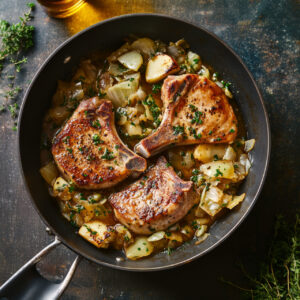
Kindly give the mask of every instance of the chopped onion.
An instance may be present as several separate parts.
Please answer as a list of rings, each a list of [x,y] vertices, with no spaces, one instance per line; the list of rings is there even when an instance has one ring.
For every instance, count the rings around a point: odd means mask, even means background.
[[[233,208],[243,201],[246,195],[244,192],[243,194],[242,194],[238,196],[234,196],[227,206],[227,208],[231,209]]]
[[[253,149],[256,141],[254,140],[256,139],[251,139],[246,141],[245,140],[244,151],[248,153],[249,152]]]
[[[201,237],[207,230],[208,226],[206,225],[201,225],[196,231],[195,233],[196,237]]]
[[[195,245],[197,245],[201,243],[206,240],[209,235],[210,234],[206,233],[199,238],[198,239],[195,243]]]
[[[158,241],[164,238],[165,234],[165,232],[164,231],[160,231],[158,232],[157,232],[148,237],[147,239],[149,242],[153,242]]]

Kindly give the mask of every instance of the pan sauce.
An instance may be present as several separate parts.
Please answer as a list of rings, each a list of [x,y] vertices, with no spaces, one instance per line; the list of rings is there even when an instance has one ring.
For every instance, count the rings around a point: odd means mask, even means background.
[[[116,116],[116,126],[123,141],[133,150],[134,145],[158,127],[161,120],[162,106],[160,95],[161,84],[168,71],[156,69],[150,74],[145,74],[148,62],[158,53],[162,53],[172,58],[179,67],[174,74],[197,73],[210,79],[220,86],[228,98],[232,98],[228,83],[220,80],[219,75],[209,67],[202,64],[200,56],[190,50],[188,44],[183,40],[168,45],[160,41],[153,41],[147,38],[129,39],[121,48],[110,54],[94,54],[82,61],[69,82],[58,81],[58,87],[53,97],[51,107],[44,119],[41,156],[41,173],[48,184],[50,194],[57,199],[62,214],[74,227],[79,228],[79,234],[99,248],[109,248],[124,249],[128,259],[137,259],[164,250],[170,253],[181,244],[194,238],[196,243],[204,242],[209,235],[209,226],[228,209],[232,209],[244,199],[245,194],[236,196],[238,185],[247,175],[251,165],[247,155],[254,145],[254,140],[244,141],[245,132],[242,120],[234,101],[231,101],[238,119],[238,137],[233,144],[180,146],[162,152],[179,176],[186,180],[191,180],[198,195],[193,207],[184,218],[164,231],[155,232],[149,236],[140,236],[133,233],[115,219],[113,211],[107,200],[108,196],[131,183],[134,179],[128,179],[111,189],[92,191],[80,190],[60,176],[51,154],[52,139],[68,119],[81,101],[97,95],[110,99],[114,104]],[[132,82],[130,89],[124,89],[124,82]],[[155,159],[148,159],[148,166],[155,162]],[[145,77],[151,78],[151,84],[146,82]]]

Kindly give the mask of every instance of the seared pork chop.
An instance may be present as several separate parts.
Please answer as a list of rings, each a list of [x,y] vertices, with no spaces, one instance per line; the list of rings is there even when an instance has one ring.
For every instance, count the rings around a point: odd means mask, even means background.
[[[81,102],[63,128],[54,139],[52,150],[53,156],[58,167],[65,177],[73,182],[76,186],[86,189],[97,189],[110,187],[123,180],[131,174],[143,172],[147,166],[145,159],[137,155],[125,146],[118,136],[114,123],[114,116],[112,103],[108,100],[95,97]]]
[[[164,230],[184,217],[193,205],[196,198],[192,186],[192,182],[183,180],[179,178],[171,166],[170,167],[163,156],[158,159],[157,163],[146,172],[144,176],[120,192],[111,195],[108,200],[114,209],[115,215],[118,220],[134,232],[138,234],[149,234],[155,231]]]
[[[237,120],[233,110],[221,88],[213,82],[206,78],[195,74],[188,74],[177,76],[168,76],[163,83],[161,96],[164,111],[162,121],[158,129],[140,142],[135,147],[135,151],[147,158],[155,154],[172,145],[182,145],[206,143],[232,143],[236,137],[237,131]]]

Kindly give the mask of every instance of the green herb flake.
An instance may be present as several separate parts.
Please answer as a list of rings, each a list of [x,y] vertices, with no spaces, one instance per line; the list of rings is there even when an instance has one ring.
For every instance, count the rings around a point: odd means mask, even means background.
[[[173,134],[176,135],[180,135],[184,134],[184,127],[182,126],[177,125],[179,126],[173,126]]]
[[[104,153],[101,157],[102,159],[107,160],[111,160],[115,158],[115,155],[114,157],[113,152],[109,151],[106,147]]]
[[[155,94],[158,94],[161,90],[162,84],[153,84],[152,88],[152,92]]]
[[[217,177],[219,176],[223,176],[223,173],[218,169],[216,169],[216,172],[214,176]]]

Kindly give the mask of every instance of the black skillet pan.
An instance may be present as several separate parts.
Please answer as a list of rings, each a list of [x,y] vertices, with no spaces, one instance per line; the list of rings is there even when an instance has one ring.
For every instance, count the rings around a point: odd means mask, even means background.
[[[35,76],[25,96],[21,110],[18,128],[20,162],[22,167],[25,182],[35,208],[45,223],[56,236],[56,240],[22,268],[0,288],[0,296],[11,296],[10,299],[34,299],[33,295],[42,300],[44,294],[49,300],[58,297],[67,285],[78,262],[78,257],[70,270],[69,274],[60,285],[51,284],[37,274],[35,270],[35,262],[39,260],[42,255],[61,242],[81,256],[102,265],[118,269],[132,271],[157,271],[179,266],[202,256],[212,250],[228,237],[241,223],[246,217],[252,208],[262,188],[268,166],[270,151],[270,132],[268,118],[260,93],[250,73],[239,57],[225,44],[219,38],[202,28],[181,20],[167,16],[152,14],[134,14],[114,18],[99,23],[77,34],[58,47],[46,61]],[[247,196],[239,208],[234,210],[218,221],[210,228],[210,236],[205,242],[198,245],[190,244],[181,247],[175,251],[170,256],[163,253],[158,254],[146,259],[134,261],[118,259],[123,253],[111,250],[99,250],[76,234],[74,228],[61,215],[55,201],[49,195],[39,171],[40,165],[39,157],[40,151],[41,124],[57,85],[57,80],[67,78],[83,56],[95,51],[117,49],[129,34],[148,37],[165,41],[175,41],[181,38],[185,38],[195,52],[199,53],[204,60],[206,64],[213,66],[222,76],[225,80],[233,83],[233,91],[235,99],[246,123],[248,137],[256,139],[255,149],[251,153],[252,167],[248,176],[240,188],[240,193],[245,192]]]

